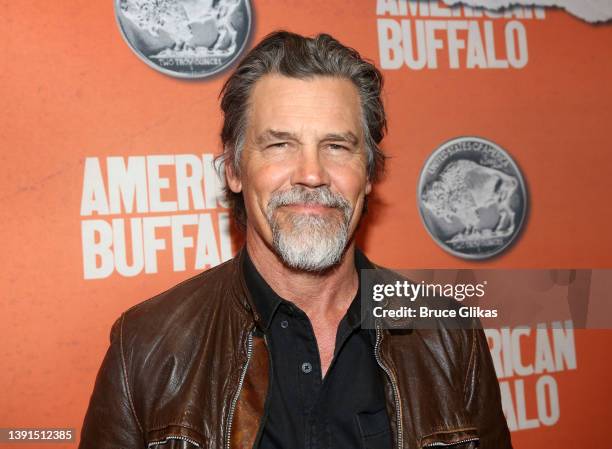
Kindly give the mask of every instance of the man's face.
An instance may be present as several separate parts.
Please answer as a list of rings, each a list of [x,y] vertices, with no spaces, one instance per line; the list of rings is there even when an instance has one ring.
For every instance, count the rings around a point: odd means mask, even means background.
[[[367,159],[362,124],[359,94],[350,80],[319,76],[304,80],[277,75],[266,75],[255,84],[251,94],[244,148],[241,155],[239,176],[227,169],[228,184],[233,192],[243,192],[247,215],[247,238],[260,239],[275,251],[288,266],[299,269],[315,271],[324,269],[338,262],[359,221],[365,196],[372,190],[366,174]]]

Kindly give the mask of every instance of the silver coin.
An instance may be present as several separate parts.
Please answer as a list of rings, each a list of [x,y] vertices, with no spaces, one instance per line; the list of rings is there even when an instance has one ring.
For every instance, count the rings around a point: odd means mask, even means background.
[[[527,196],[525,184],[519,169],[508,153],[495,143],[479,137],[459,137],[444,143],[430,155],[421,171],[418,186],[417,201],[421,218],[429,234],[443,249],[454,255],[468,259],[484,259],[499,253],[509,246],[518,234],[524,222],[527,206]]]
[[[243,52],[250,34],[252,18],[250,0],[115,0],[115,14],[121,33],[128,44],[138,57],[154,69],[171,76],[182,78],[204,78],[220,72],[231,64]]]

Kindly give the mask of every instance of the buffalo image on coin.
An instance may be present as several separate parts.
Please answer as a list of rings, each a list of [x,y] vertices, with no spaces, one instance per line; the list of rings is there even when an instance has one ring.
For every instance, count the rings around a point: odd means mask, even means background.
[[[151,67],[166,74],[182,78],[200,78],[210,76],[222,70],[231,64],[245,47],[251,29],[251,12],[249,0],[115,0],[115,11],[118,23],[123,36],[133,51]]]
[[[419,210],[426,229],[438,244],[449,252],[462,258],[479,259],[490,257],[502,251],[515,239],[523,223],[526,210],[526,191],[524,181],[518,168],[507,152],[493,142],[478,137],[461,137],[445,143],[430,156],[421,172],[418,193]]]

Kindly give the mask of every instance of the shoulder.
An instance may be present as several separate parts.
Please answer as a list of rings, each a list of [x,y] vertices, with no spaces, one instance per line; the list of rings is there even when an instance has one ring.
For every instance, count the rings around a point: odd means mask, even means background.
[[[229,287],[237,282],[237,261],[235,257],[223,263],[198,274],[186,280],[151,298],[137,304],[128,309],[123,313],[128,321],[146,320],[148,321],[162,319],[166,320],[174,314],[181,314],[184,310],[208,309],[217,307],[222,298],[231,293]]]
[[[234,258],[184,281],[153,297],[137,304],[123,312],[113,326],[111,336],[120,335],[123,345],[140,347],[144,345],[157,344],[161,340],[165,340],[177,342],[194,338],[208,328],[212,321],[230,320],[232,316],[243,314],[237,293],[239,263]]]

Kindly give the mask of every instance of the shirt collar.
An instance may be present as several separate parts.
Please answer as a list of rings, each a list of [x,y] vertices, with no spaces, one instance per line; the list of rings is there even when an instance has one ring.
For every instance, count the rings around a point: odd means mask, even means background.
[[[279,305],[285,300],[278,295],[273,290],[257,270],[252,261],[245,246],[244,253],[244,263],[243,268],[246,284],[257,311],[261,318],[261,322],[266,330],[269,328],[273,316]]]
[[[273,290],[257,270],[250,257],[245,246],[244,251],[244,258],[243,271],[247,287],[252,298],[257,312],[261,317],[261,322],[266,330],[268,329],[276,311],[280,305],[284,303],[292,307],[297,307],[292,303],[282,298]],[[359,279],[357,292],[347,311],[346,317],[348,325],[353,329],[359,327],[361,323],[361,270],[374,268],[372,264],[360,250],[356,247],[355,252],[355,265]]]

